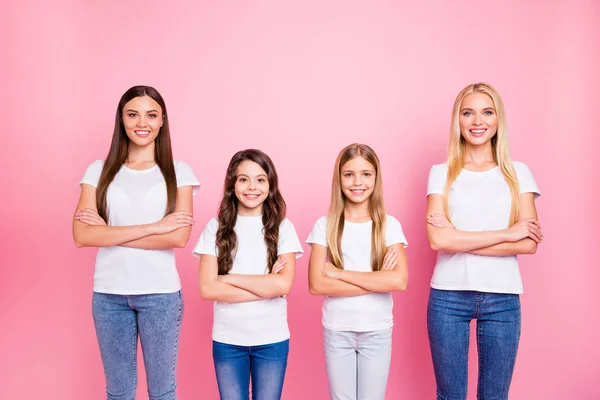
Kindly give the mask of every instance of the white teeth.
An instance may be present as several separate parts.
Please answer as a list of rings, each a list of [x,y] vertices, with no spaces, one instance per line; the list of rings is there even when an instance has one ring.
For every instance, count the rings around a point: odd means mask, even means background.
[[[477,133],[475,134],[483,133],[487,130],[484,129],[480,129],[476,130],[471,130],[472,133]]]

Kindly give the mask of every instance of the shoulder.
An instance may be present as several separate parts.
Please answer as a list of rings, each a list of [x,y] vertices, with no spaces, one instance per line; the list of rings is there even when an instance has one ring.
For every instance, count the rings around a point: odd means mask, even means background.
[[[177,172],[181,170],[191,170],[191,168],[189,164],[181,160],[173,160],[174,167],[176,172]]]
[[[314,226],[316,227],[320,227],[324,229],[326,229],[328,220],[328,217],[326,216],[322,216],[315,222]]]
[[[96,160],[89,165],[86,169],[82,179],[81,178],[80,185],[85,184],[97,187],[99,182],[100,177],[103,169],[104,164],[104,160]]]
[[[208,222],[205,227],[205,230],[213,231],[215,232],[218,230],[219,224],[218,220],[215,216],[208,221]]]
[[[526,172],[530,171],[529,170],[529,167],[524,162],[518,161],[513,161],[513,165],[517,173]]]
[[[97,171],[101,172],[103,168],[105,161],[103,160],[95,160],[87,167],[88,171]]]
[[[280,225],[280,229],[283,230],[293,228],[291,229],[295,229],[293,224],[286,216],[282,221]]]
[[[516,173],[519,180],[526,179],[530,179],[532,178],[532,174],[529,168],[525,163],[518,161],[514,161],[513,164]]]
[[[439,175],[446,176],[448,171],[448,165],[445,161],[444,163],[432,165],[431,169],[430,170],[430,175],[434,175],[439,176]]]
[[[394,217],[390,215],[386,214],[386,231],[391,232],[402,232],[402,226],[400,222]]]
[[[386,214],[386,224],[390,226],[399,226],[401,225],[399,221],[394,217],[388,214]]]

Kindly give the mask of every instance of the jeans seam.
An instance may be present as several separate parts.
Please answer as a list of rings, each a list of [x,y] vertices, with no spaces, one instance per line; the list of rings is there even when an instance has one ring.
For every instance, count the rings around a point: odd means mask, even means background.
[[[172,368],[172,388],[176,388],[176,368],[178,348],[181,323],[182,316],[183,300],[180,293],[180,299],[177,322],[177,337],[175,341],[174,350],[175,355],[173,359]]]
[[[478,357],[478,376],[477,395],[477,399],[482,399],[483,388],[483,384],[484,380],[482,376],[484,369],[482,353],[481,337],[480,339],[481,334],[480,332],[481,328],[478,321],[477,331]]]
[[[133,337],[133,352],[134,356],[133,359],[134,381],[134,394],[136,393],[137,389],[138,380],[137,367],[137,338],[138,334],[137,317],[137,312],[135,311],[134,310],[136,317],[134,320],[134,328],[136,328],[132,331],[134,332]],[[128,297],[127,302],[129,307],[131,308],[131,305],[129,303],[129,299]]]

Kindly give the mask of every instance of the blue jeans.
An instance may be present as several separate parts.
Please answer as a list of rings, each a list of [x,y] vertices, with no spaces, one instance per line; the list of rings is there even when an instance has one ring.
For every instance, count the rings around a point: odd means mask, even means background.
[[[467,377],[469,338],[470,333],[469,326],[472,319],[477,319],[477,342],[479,361],[477,400],[508,400],[508,393],[516,358],[521,328],[521,312],[519,295],[465,291],[436,290],[432,288],[430,292],[427,317],[429,338],[437,386],[437,400],[464,400],[467,395]]]
[[[107,400],[135,400],[137,381],[137,349],[138,333],[140,338],[147,378],[147,384],[150,400],[176,400],[176,366],[178,346],[183,309],[181,291],[164,294],[127,295],[117,295],[93,292],[92,304],[93,316],[106,378]]]
[[[281,342],[263,345],[251,346],[239,346],[213,341],[213,354],[216,376],[221,400],[249,400],[249,394],[250,376],[252,380],[252,400],[279,400],[281,397],[289,350],[289,339]]]

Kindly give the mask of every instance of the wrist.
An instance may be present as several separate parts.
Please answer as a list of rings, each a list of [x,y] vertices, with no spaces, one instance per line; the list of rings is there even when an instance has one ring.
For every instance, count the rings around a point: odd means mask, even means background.
[[[144,231],[146,233],[149,235],[153,235],[157,233],[156,224],[157,223],[153,223],[151,224],[147,224],[143,225]]]

